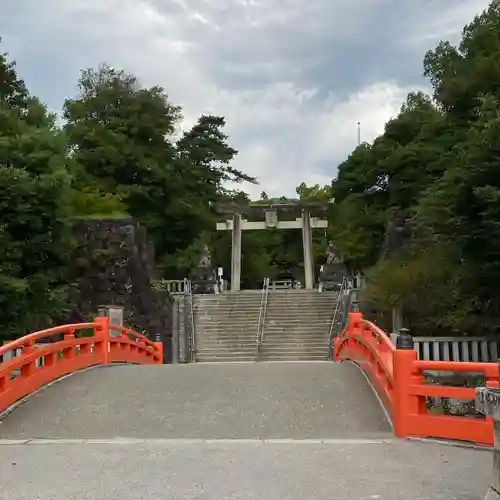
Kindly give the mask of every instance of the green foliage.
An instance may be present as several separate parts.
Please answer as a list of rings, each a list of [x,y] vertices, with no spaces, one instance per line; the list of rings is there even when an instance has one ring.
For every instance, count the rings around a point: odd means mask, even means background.
[[[241,189],[228,189],[228,184],[258,181],[232,166],[237,153],[224,131],[225,117],[202,114],[192,128],[179,133],[183,109],[172,103],[162,87],[143,87],[134,75],[105,66],[81,71],[78,95],[64,103],[64,129],[57,128],[54,118],[28,90],[5,55],[0,55],[0,243],[4,249],[0,261],[0,304],[5,312],[0,320],[3,335],[13,335],[56,319],[69,306],[65,274],[71,251],[70,228],[75,218],[100,218],[133,217],[147,228],[163,279],[183,278],[192,272],[206,244],[212,249],[213,263],[230,270],[231,233],[214,231],[218,217],[210,208],[217,202],[250,203],[249,196]],[[317,268],[323,261],[327,241],[333,240],[351,269],[365,272],[370,282],[363,298],[366,304],[385,316],[394,306],[401,305],[414,333],[492,333],[500,330],[500,197],[500,45],[500,0],[496,0],[466,27],[458,47],[444,41],[424,56],[424,72],[433,87],[432,97],[420,92],[409,93],[397,116],[386,124],[384,132],[371,143],[362,143],[340,164],[337,177],[327,186],[299,184],[295,192],[300,201],[330,202],[327,213],[312,214],[329,218],[328,231],[315,231],[313,239]],[[298,231],[248,231],[243,238],[242,286],[260,287],[264,276],[303,278],[302,240]],[[388,220],[403,212],[411,216],[412,239],[404,248],[386,258],[385,246]],[[294,201],[284,196],[271,197],[264,189],[252,205],[289,204]],[[292,210],[279,218],[295,219],[299,214]],[[262,216],[247,216],[252,220],[262,220]]]
[[[82,72],[79,85],[80,91],[77,98],[67,100],[65,104],[66,131],[75,152],[74,157],[79,167],[76,184],[79,194],[76,198],[77,212],[84,215],[107,212],[114,214],[127,213],[147,227],[149,236],[154,243],[158,261],[169,274],[189,271],[196,261],[191,255],[194,242],[204,231],[213,230],[215,220],[209,209],[209,203],[219,200],[223,195],[222,182],[256,181],[236,170],[229,164],[238,152],[227,144],[227,137],[223,132],[225,118],[213,116],[201,116],[195,125],[176,141],[174,133],[182,117],[180,107],[172,104],[161,87],[143,88],[133,75],[104,66],[97,70],[86,70]]]
[[[338,245],[354,267],[366,270],[371,283],[363,299],[376,310],[388,312],[392,306],[402,306],[411,328],[417,333],[460,332],[487,334],[500,330],[500,245],[495,235],[500,233],[500,148],[499,93],[500,73],[496,62],[500,56],[500,1],[494,0],[488,9],[464,29],[462,40],[457,48],[444,41],[425,56],[424,69],[434,89],[434,101],[422,94],[410,94],[399,115],[386,125],[385,132],[370,145],[364,143],[340,166],[338,178],[333,182],[333,192],[338,202],[333,220]],[[412,213],[413,239],[406,249],[386,260],[380,261],[387,220],[397,211],[403,209]]]
[[[71,211],[76,218],[88,219],[97,218],[122,218],[127,216],[126,207],[119,195],[112,193],[102,191],[96,186],[83,186],[78,188],[72,187],[71,206]]]
[[[52,126],[52,119],[37,101],[29,97],[22,82],[16,78],[13,66],[2,56],[0,60],[0,73],[6,77],[0,84],[2,93],[0,101],[0,245],[2,249],[0,260],[0,305],[2,309],[0,339],[16,336],[47,322],[47,318],[63,308],[65,299],[65,274],[70,248],[68,213],[71,178],[66,161],[66,143],[63,134]]]

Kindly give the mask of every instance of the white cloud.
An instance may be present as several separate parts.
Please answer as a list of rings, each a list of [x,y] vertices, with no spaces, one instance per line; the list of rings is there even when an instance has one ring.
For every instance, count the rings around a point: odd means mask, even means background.
[[[272,117],[263,116],[257,121],[265,124],[265,133],[255,139],[251,148],[243,151],[236,163],[237,167],[250,171],[263,180],[262,185],[266,192],[276,194],[283,193],[294,194],[295,187],[303,181],[313,184],[328,184],[335,175],[338,159],[344,159],[357,144],[357,122],[361,121],[361,139],[369,141],[382,132],[385,123],[396,114],[410,89],[402,88],[392,82],[381,82],[370,86],[342,101],[336,100],[333,94],[323,101],[313,103],[311,98],[301,98],[298,89],[278,87],[274,88],[274,94],[268,91],[266,105],[258,108],[258,112],[270,108],[274,110]],[[235,128],[245,129],[245,125],[238,120],[238,112],[251,122],[256,115],[251,108],[253,100],[249,99],[247,107],[238,107],[234,116],[228,115]],[[255,187],[251,191],[256,195],[263,188]]]
[[[435,0],[428,5],[426,9],[420,9],[416,10],[415,15],[409,18],[410,31],[406,40],[406,44],[415,48],[421,47],[426,50],[433,47],[439,40],[448,40],[454,44],[459,40],[463,27],[471,22],[475,16],[481,13],[490,4],[491,0],[444,0],[446,1]],[[415,5],[421,6],[417,2]]]
[[[415,76],[404,82],[383,75],[383,67],[375,78],[368,73],[357,81],[351,76],[370,63],[370,52],[382,50],[375,37],[395,33],[390,43],[398,44],[406,37],[415,46],[435,35],[444,36],[451,30],[459,31],[486,2],[481,0],[444,0],[447,19],[435,15],[439,5],[433,2],[435,9],[405,8],[395,0],[207,0],[46,0],[42,4],[38,0],[23,0],[2,8],[0,32],[21,70],[31,68],[35,63],[54,76],[52,85],[38,73],[31,75],[28,84],[35,93],[59,106],[67,95],[76,91],[75,84],[79,69],[105,62],[133,72],[147,85],[159,84],[165,87],[173,102],[183,105],[187,124],[192,124],[201,113],[226,115],[231,144],[240,150],[235,166],[260,179],[262,185],[249,188],[254,195],[264,190],[273,195],[292,193],[299,182],[327,184],[335,174],[336,167],[356,144],[356,122],[362,121],[362,140],[370,140],[382,131],[385,122],[396,114],[408,91],[421,85]],[[406,17],[393,25],[394,12],[403,13]]]

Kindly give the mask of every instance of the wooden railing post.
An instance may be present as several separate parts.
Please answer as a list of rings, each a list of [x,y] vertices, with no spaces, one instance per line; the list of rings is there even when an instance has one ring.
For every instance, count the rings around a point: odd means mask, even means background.
[[[412,400],[408,388],[412,383],[413,375],[412,363],[417,360],[417,355],[416,351],[407,349],[398,349],[393,352],[393,399],[394,403],[393,422],[395,434],[399,437],[407,437],[410,433],[408,417],[417,411],[417,407]]]
[[[163,348],[164,350],[164,346],[163,342],[155,342],[155,346],[156,346],[159,352],[160,358],[160,360],[158,364],[163,364],[164,355]]]
[[[102,350],[98,353],[102,356],[103,364],[109,364],[110,362],[109,349],[110,351],[109,341],[110,337],[109,324],[109,319],[106,317],[97,317],[95,320],[96,325],[94,330],[94,334],[96,341],[97,345],[94,345],[94,350]]]
[[[358,312],[350,312],[348,315],[348,319],[346,329],[350,334],[353,334],[358,327],[360,322],[363,318],[363,317],[362,313]]]

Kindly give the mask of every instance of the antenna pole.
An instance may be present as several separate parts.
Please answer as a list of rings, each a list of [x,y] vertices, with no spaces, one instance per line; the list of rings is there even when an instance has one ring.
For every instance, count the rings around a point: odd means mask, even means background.
[[[361,143],[361,125],[359,121],[357,123],[357,145],[359,146]]]

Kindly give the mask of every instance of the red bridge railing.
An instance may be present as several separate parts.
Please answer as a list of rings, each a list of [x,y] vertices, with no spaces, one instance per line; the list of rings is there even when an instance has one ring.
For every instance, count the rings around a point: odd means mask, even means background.
[[[455,387],[424,383],[423,373],[428,371],[483,374],[487,387],[498,387],[498,366],[494,363],[455,362],[441,361],[419,361],[415,350],[396,349],[387,334],[372,323],[363,319],[362,313],[350,313],[347,325],[341,335],[334,340],[334,361],[350,360],[358,364],[368,376],[384,405],[392,421],[395,433],[398,437],[419,437],[469,441],[483,445],[493,445],[493,426],[491,419],[434,414],[427,408],[426,397],[437,397],[475,400],[475,389],[471,387]]]
[[[63,376],[94,365],[106,365],[112,363],[161,364],[163,359],[162,344],[153,342],[142,334],[121,326],[109,324],[108,319],[99,317],[94,322],[65,325],[29,334],[6,344],[0,347],[0,360],[12,353],[12,357],[0,363],[0,412],[8,408],[14,403],[42,386]],[[56,336],[64,335],[62,340],[49,343],[37,344],[40,340]],[[110,336],[110,329],[114,334]]]

